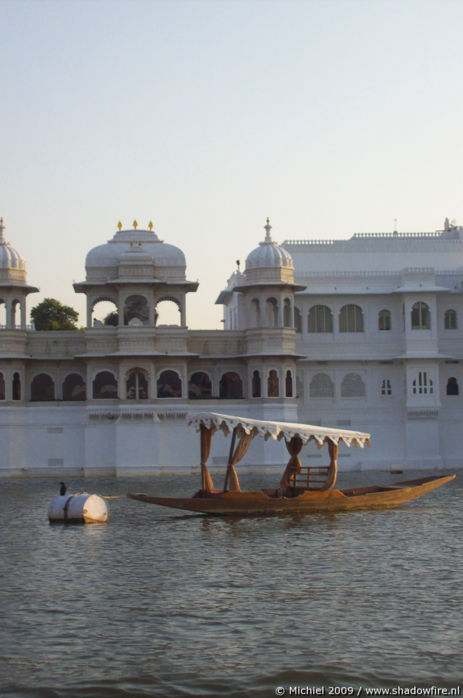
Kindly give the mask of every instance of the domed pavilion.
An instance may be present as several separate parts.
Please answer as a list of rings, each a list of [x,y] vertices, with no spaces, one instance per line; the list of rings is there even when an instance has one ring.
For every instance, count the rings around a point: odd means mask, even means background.
[[[5,239],[5,227],[3,218],[0,218],[0,302],[5,309],[3,326],[8,329],[26,328],[26,299],[27,295],[38,291],[38,288],[28,285],[26,281],[26,265],[23,256]],[[19,306],[20,312],[20,318],[17,317],[17,310]]]
[[[185,297],[188,292],[197,291],[198,282],[187,281],[185,275],[186,264],[183,252],[173,245],[165,243],[157,237],[151,222],[146,230],[139,229],[135,220],[132,229],[123,230],[120,222],[117,231],[111,240],[90,250],[86,257],[86,281],[74,284],[74,288],[77,293],[85,293],[87,297],[87,328],[91,327],[93,310],[96,304],[102,301],[109,301],[114,305],[118,326],[138,325],[153,327],[157,324],[156,306],[163,301],[170,301],[178,307],[180,318],[179,326],[186,327],[186,312]]]

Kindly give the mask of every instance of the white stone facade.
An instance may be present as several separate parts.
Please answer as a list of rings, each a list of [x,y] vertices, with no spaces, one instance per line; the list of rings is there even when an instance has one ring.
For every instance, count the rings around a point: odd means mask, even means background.
[[[12,306],[20,303],[24,317],[26,295],[38,289],[25,285],[25,260],[5,241],[1,222],[0,301],[5,310],[5,321],[0,330],[0,434],[3,446],[0,452],[0,476],[43,475],[63,476],[100,474],[111,475],[188,472],[199,464],[199,436],[185,426],[187,412],[209,410],[263,418],[293,421],[297,418],[295,331],[288,314],[294,305],[293,271],[288,254],[270,242],[276,261],[283,260],[282,274],[273,268],[267,281],[280,300],[286,294],[286,327],[280,310],[276,307],[277,321],[264,330],[190,330],[187,326],[186,295],[196,290],[198,284],[186,280],[184,255],[178,248],[161,242],[151,228],[122,230],[122,225],[110,241],[91,250],[86,257],[86,280],[73,286],[87,297],[86,329],[73,331],[38,331],[16,322]],[[247,465],[281,463],[281,445],[265,449],[257,442],[248,454]],[[212,470],[227,461],[227,441],[216,438],[210,461]],[[166,301],[178,309],[176,324],[161,325],[157,308]],[[109,325],[94,318],[94,307],[102,301],[113,303],[114,313]],[[246,273],[239,278],[246,284]]]
[[[340,449],[340,470],[378,469],[455,468],[463,465],[459,444],[463,412],[463,228],[448,225],[436,233],[354,235],[350,240],[289,240],[279,245],[272,241],[267,220],[265,240],[249,254],[244,272],[234,272],[216,302],[224,306],[224,330],[190,330],[187,325],[187,294],[196,290],[197,284],[185,280],[185,258],[179,249],[162,242],[152,230],[119,230],[109,242],[90,251],[86,260],[86,280],[73,286],[87,297],[87,326],[84,330],[43,332],[25,326],[26,296],[38,289],[26,284],[25,261],[5,240],[0,221],[0,294],[5,320],[0,330],[0,432],[4,446],[0,453],[0,475],[112,475],[188,472],[199,463],[199,438],[184,425],[187,412],[210,410],[264,419],[295,421],[369,431],[372,435],[371,449]],[[281,445],[255,442],[243,466],[280,464],[284,458]],[[94,320],[94,306],[101,300],[113,302],[115,312],[110,325]],[[159,325],[157,307],[168,301],[178,309],[177,325]],[[210,460],[212,470],[227,461],[227,442],[217,437]],[[304,454],[314,465],[321,456],[315,447]]]
[[[463,466],[459,440],[463,416],[463,229],[445,221],[444,230],[433,233],[409,233],[359,234],[345,240],[288,240],[281,244],[293,260],[296,283],[305,288],[296,290],[294,301],[294,321],[296,332],[298,418],[302,422],[364,430],[372,433],[372,448],[361,452],[346,450],[340,454],[340,469],[371,469],[454,468]],[[234,293],[225,309],[225,327],[263,324],[243,304],[243,300]],[[229,280],[229,287],[238,286],[236,275]],[[321,457],[315,452],[309,458]]]
[[[297,351],[306,357],[298,362],[299,395],[299,419],[363,429],[372,433],[372,445],[360,467],[386,468],[461,467],[463,460],[459,443],[463,412],[463,229],[446,224],[444,230],[429,234],[386,234],[359,235],[344,241],[287,241],[284,245],[294,260],[297,280],[307,288],[296,296],[297,318]],[[352,451],[344,456],[344,467],[358,467],[356,453]]]

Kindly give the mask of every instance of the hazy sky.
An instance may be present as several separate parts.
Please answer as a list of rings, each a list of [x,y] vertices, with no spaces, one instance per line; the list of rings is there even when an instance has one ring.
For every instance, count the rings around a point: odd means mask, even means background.
[[[74,294],[71,282],[85,279],[84,261],[87,250],[113,237],[119,219],[128,228],[135,217],[144,228],[151,219],[160,238],[183,249],[187,260],[187,279],[201,281],[198,292],[189,296],[188,325],[195,328],[220,327],[221,309],[213,303],[233,269],[264,237],[265,218],[270,215],[274,239],[350,237],[354,232],[391,231],[396,217],[400,231],[426,231],[441,228],[446,215],[463,224],[462,158],[463,76],[463,1],[419,0],[241,0],[81,0],[0,0],[0,79],[1,91],[0,142],[0,214],[5,218],[7,239],[26,257],[29,282],[40,287],[40,293],[29,297],[29,308],[48,295],[79,309],[84,324],[84,296]]]

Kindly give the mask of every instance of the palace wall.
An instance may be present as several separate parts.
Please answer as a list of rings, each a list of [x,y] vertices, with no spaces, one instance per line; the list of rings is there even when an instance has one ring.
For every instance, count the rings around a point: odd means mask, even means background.
[[[90,251],[86,260],[87,279],[73,287],[87,296],[87,327],[74,331],[37,331],[25,325],[25,297],[38,289],[25,284],[25,264],[18,253],[0,256],[0,302],[6,305],[6,322],[0,333],[0,476],[137,475],[199,471],[199,437],[184,422],[188,411],[212,411],[259,419],[308,423],[372,432],[370,449],[340,448],[340,470],[439,468],[453,469],[463,466],[460,443],[463,414],[463,229],[449,226],[433,234],[386,234],[356,235],[348,240],[315,241],[291,240],[279,246],[271,240],[269,220],[264,241],[248,255],[244,274],[237,268],[217,300],[224,308],[223,330],[189,330],[187,325],[186,294],[195,291],[198,284],[185,280],[185,258],[179,249],[161,242],[152,230],[120,230],[109,242]],[[239,469],[280,469],[286,457],[284,445],[255,440]],[[214,438],[209,464],[212,472],[222,471],[228,456],[228,442],[219,435]],[[94,307],[101,301],[111,300],[115,308],[114,326],[94,318]],[[158,324],[158,304],[168,302],[179,312],[176,324]],[[318,464],[327,456],[311,446],[302,452],[302,462]],[[2,260],[15,259],[16,268],[2,267]],[[7,246],[0,221],[0,248]]]

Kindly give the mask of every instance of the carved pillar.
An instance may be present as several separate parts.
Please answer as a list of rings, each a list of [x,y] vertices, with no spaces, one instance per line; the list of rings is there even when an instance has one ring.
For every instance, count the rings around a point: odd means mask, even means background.
[[[186,327],[186,298],[184,294],[180,302],[180,313],[181,317],[180,322],[181,327]]]
[[[26,328],[26,299],[22,297],[20,304],[20,324],[22,329],[25,330]]]
[[[6,327],[10,329],[11,329],[13,325],[12,322],[12,303],[10,299],[9,298],[5,300],[6,318]]]
[[[87,323],[86,321],[87,328],[91,328],[92,324],[92,318],[91,320],[92,312],[92,301],[89,295],[87,295],[86,301],[86,305]]]
[[[281,295],[277,300],[278,304],[278,322],[277,326],[281,328],[284,327],[284,299]]]

